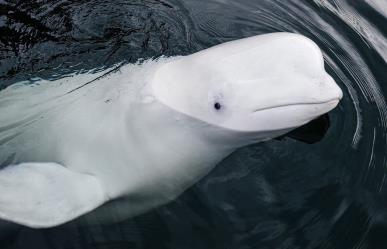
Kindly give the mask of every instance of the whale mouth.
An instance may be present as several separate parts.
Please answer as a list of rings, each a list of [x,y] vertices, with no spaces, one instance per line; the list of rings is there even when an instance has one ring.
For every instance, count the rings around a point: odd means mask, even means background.
[[[261,108],[255,109],[254,108],[253,113],[255,113],[263,111],[278,109],[292,106],[295,107],[299,106],[302,107],[308,106],[315,107],[323,106],[325,105],[333,108],[334,107],[339,103],[340,99],[341,98],[337,98],[326,101],[318,102],[300,102],[287,104],[279,105],[268,107]]]

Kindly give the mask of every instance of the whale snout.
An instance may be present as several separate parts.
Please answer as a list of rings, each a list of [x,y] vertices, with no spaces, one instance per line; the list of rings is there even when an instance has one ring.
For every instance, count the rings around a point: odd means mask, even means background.
[[[294,82],[288,82],[289,86],[283,86],[279,88],[273,87],[271,92],[264,97],[264,102],[256,101],[258,108],[253,109],[253,119],[257,126],[252,129],[259,130],[283,130],[296,128],[303,125],[316,118],[334,109],[339,103],[343,96],[343,92],[330,75],[324,72],[324,74],[318,78],[312,78],[301,76],[293,78]]]
[[[320,48],[310,39],[301,35],[285,33],[282,43],[284,47],[287,47],[288,53],[283,56],[288,59],[289,77],[289,81],[286,83],[286,74],[285,72],[283,82],[288,85],[285,89],[287,88],[290,95],[293,92],[288,88],[293,88],[297,91],[292,98],[292,96],[288,96],[289,105],[293,105],[296,102],[304,103],[307,105],[325,107],[315,113],[317,116],[329,111],[335,107],[343,97],[343,92],[332,77],[325,71],[323,54]],[[309,113],[307,113],[305,118],[308,118]]]
[[[245,72],[242,77],[247,78],[239,80],[236,105],[246,107],[252,115],[249,121],[241,122],[236,122],[231,125],[246,130],[267,131],[292,129],[302,125],[335,108],[343,96],[342,91],[333,78],[325,71],[323,54],[318,46],[310,39],[301,35],[289,33],[277,33],[263,36],[257,36],[255,41],[251,41],[255,48],[243,55],[247,62],[239,69]]]
[[[293,105],[299,103],[312,104],[335,103],[340,101],[343,95],[342,91],[331,76],[325,71],[324,64],[324,60],[322,52],[318,45],[310,39],[301,35],[289,33],[280,33],[272,37],[272,46],[268,47],[266,53],[270,53],[273,55],[271,60],[265,63],[276,70],[267,70],[267,82],[263,84],[268,91],[268,98],[273,98],[266,103],[271,103],[275,106],[280,101],[284,105]]]
[[[325,90],[326,96],[327,94],[329,98],[333,100],[337,100],[338,103],[342,98],[343,97],[343,93],[341,89],[333,79],[330,75],[326,74],[322,80],[322,84],[324,84],[326,89]]]
[[[290,75],[294,75],[295,81],[289,83],[295,87],[300,88],[300,92],[304,94],[303,98],[307,99],[310,97],[315,99],[315,102],[333,102],[341,99],[343,95],[342,91],[331,76],[325,71],[323,54],[321,50],[315,42],[304,36],[296,34],[284,33],[279,45],[284,47],[284,49],[289,52],[282,54],[289,64],[287,66]],[[297,77],[299,77],[297,82]]]

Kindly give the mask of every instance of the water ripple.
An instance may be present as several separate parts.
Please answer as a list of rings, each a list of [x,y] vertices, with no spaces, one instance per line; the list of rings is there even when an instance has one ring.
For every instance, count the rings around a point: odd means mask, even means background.
[[[42,248],[201,248],[386,248],[387,214],[387,178],[387,109],[386,102],[387,80],[387,3],[383,0],[366,0],[362,1],[338,0],[269,0],[256,1],[248,0],[141,0],[125,1],[89,0],[33,1],[4,0],[0,2],[0,90],[22,80],[33,85],[44,79],[54,79],[85,71],[101,71],[119,63],[135,62],[142,59],[189,54],[219,43],[259,34],[282,31],[298,33],[309,37],[319,45],[323,53],[327,70],[344,91],[344,97],[339,106],[330,114],[331,126],[324,139],[317,144],[307,145],[293,140],[273,141],[241,149],[219,164],[217,168],[174,202],[138,217],[113,225],[91,224],[81,219],[57,228],[45,230],[31,230],[0,223],[0,243],[8,248],[30,248],[32,242]],[[37,118],[29,115],[25,107],[25,120],[1,121],[0,128],[9,131],[1,133],[0,140],[8,140],[18,135],[18,127]],[[11,100],[18,96],[0,98],[0,105],[12,106]],[[15,157],[9,157],[6,162],[13,161]]]

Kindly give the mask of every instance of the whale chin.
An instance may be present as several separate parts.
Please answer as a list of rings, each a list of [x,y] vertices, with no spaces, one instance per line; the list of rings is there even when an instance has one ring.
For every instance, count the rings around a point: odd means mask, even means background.
[[[261,109],[257,109],[253,111],[248,115],[238,117],[238,118],[227,121],[221,124],[225,128],[239,132],[263,134],[268,133],[272,139],[274,133],[277,136],[282,135],[292,130],[304,125],[335,108],[339,102],[339,98],[325,102],[315,103],[296,103],[292,104],[268,107]]]
[[[281,141],[289,139],[297,141],[308,144],[313,144],[321,141],[325,136],[330,126],[330,120],[329,115],[330,114],[326,113],[314,119],[299,127],[273,131],[260,132],[256,132],[256,136],[252,135],[253,139],[249,140],[248,144],[256,143],[273,139],[279,141]]]

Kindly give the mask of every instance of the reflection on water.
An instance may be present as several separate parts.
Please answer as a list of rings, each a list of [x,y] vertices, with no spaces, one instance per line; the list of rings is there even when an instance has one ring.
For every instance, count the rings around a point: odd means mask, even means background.
[[[289,139],[264,143],[241,149],[222,162],[213,172],[172,203],[146,214],[112,225],[87,225],[80,219],[60,227],[43,230],[34,230],[3,222],[0,223],[0,248],[158,248],[239,248],[387,248],[387,167],[386,139],[387,113],[385,97],[387,89],[387,3],[382,0],[351,1],[347,0],[282,1],[222,0],[72,1],[18,1],[6,0],[0,2],[0,89],[21,80],[54,79],[71,73],[98,68],[102,69],[121,62],[134,62],[142,58],[188,54],[222,42],[264,33],[282,31],[300,33],[314,40],[323,49],[327,69],[345,92],[340,106],[330,113],[330,127],[322,142],[307,144]]]

